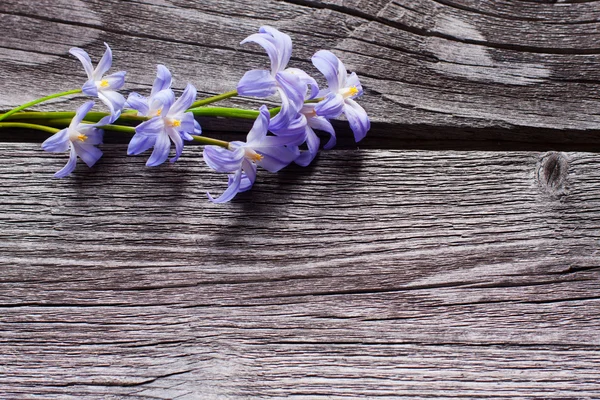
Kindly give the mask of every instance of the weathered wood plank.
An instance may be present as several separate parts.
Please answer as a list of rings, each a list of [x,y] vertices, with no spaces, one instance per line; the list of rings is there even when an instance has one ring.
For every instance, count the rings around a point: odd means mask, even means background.
[[[0,326],[0,397],[7,398],[267,398],[345,398],[595,398],[600,391],[599,279],[600,209],[598,155],[578,152],[568,153],[407,151],[332,151],[321,154],[313,169],[294,169],[275,175],[261,174],[254,190],[220,207],[205,201],[205,190],[220,191],[225,185],[224,179],[203,167],[200,147],[190,146],[177,164],[145,169],[143,157],[123,157],[124,145],[104,145],[106,155],[94,169],[78,168],[71,180],[52,180],[50,174],[64,163],[64,156],[41,152],[35,144],[1,144],[0,161]]]
[[[319,48],[333,49],[362,77],[366,92],[363,103],[375,121],[370,140],[391,148],[394,139],[495,140],[546,143],[599,143],[600,99],[598,95],[600,8],[597,2],[512,2],[496,0],[488,2],[462,1],[299,1],[207,1],[203,2],[146,0],[133,2],[107,1],[41,1],[34,3],[6,0],[0,6],[3,22],[0,26],[0,73],[3,83],[0,99],[0,108],[6,108],[47,93],[77,86],[85,79],[77,61],[67,55],[69,46],[83,46],[98,58],[104,41],[111,43],[115,52],[115,67],[129,70],[128,90],[148,89],[157,62],[165,63],[174,71],[179,89],[189,81],[199,86],[202,96],[230,90],[246,70],[264,66],[268,61],[257,46],[239,46],[240,41],[263,24],[271,24],[293,35],[295,46],[293,64],[318,74],[307,59]],[[45,109],[73,109],[81,100],[50,103]],[[256,107],[260,102],[247,100],[233,103]]]

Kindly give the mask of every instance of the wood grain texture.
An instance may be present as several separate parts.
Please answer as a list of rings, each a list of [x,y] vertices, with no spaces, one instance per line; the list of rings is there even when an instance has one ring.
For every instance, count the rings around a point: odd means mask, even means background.
[[[80,164],[71,180],[52,180],[50,175],[64,163],[64,156],[40,152],[37,145],[2,143],[0,154],[0,255],[0,398],[116,398],[120,399],[323,398],[530,398],[593,399],[600,392],[599,277],[600,203],[598,155],[590,153],[475,152],[454,151],[332,151],[321,154],[312,169],[292,168],[277,175],[261,172],[254,190],[221,207],[205,201],[205,190],[217,193],[225,187],[224,177],[210,172],[202,164],[200,147],[190,146],[180,162],[154,169],[144,168],[144,157],[125,157],[123,145],[104,145],[106,155],[92,171]]]
[[[308,59],[318,49],[331,49],[361,76],[366,92],[363,103],[375,123],[366,145],[391,148],[395,140],[486,140],[543,143],[600,143],[598,127],[600,122],[599,72],[600,5],[596,2],[533,2],[448,0],[346,1],[274,0],[257,2],[249,0],[229,1],[145,0],[126,2],[111,0],[76,1],[64,0],[29,2],[6,0],[0,4],[0,75],[3,85],[0,95],[0,108],[7,108],[44,94],[79,86],[86,77],[77,60],[66,53],[71,46],[85,47],[96,60],[102,52],[104,40],[112,45],[115,55],[115,68],[128,70],[127,90],[146,91],[153,80],[155,63],[164,63],[174,71],[177,88],[182,89],[188,81],[195,84],[203,96],[231,90],[246,70],[267,66],[267,58],[257,45],[240,46],[239,42],[263,24],[270,24],[290,34],[295,46],[292,64],[318,76]],[[70,101],[57,101],[39,109],[74,109],[83,99],[77,98]],[[231,104],[258,107],[260,100],[236,100]],[[215,129],[247,129],[242,127],[217,125]]]

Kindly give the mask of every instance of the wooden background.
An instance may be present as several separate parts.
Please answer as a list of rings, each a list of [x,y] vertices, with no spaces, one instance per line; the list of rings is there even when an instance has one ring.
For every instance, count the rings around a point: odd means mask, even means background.
[[[0,399],[46,399],[399,398],[600,399],[600,13],[600,3],[589,1],[366,0],[292,1],[91,0],[3,0],[0,4],[0,110],[44,95],[81,86],[86,74],[68,48],[82,46],[97,62],[106,40],[114,50],[114,70],[128,70],[126,91],[148,92],[158,62],[173,70],[177,91],[191,81],[203,97],[231,90],[246,70],[269,65],[261,47],[238,43],[266,23],[291,35],[295,44],[291,65],[318,75],[308,60],[317,49],[332,49],[361,79],[366,92],[361,102],[374,120],[372,132],[357,147],[344,121],[336,123],[341,146],[321,154],[310,168],[291,167],[278,174],[261,173],[253,190],[222,206],[208,203],[205,192],[221,193],[227,180],[204,166],[200,146],[188,146],[177,164],[146,169],[144,157],[126,157],[126,138],[108,134],[102,160],[90,170],[80,163],[72,177],[58,181],[51,176],[66,163],[66,155],[41,152],[42,134],[13,130],[0,133]],[[249,122],[203,119],[206,135],[240,138]],[[85,100],[81,96],[40,105],[38,110],[72,110]],[[235,99],[225,104],[259,108],[259,99]]]

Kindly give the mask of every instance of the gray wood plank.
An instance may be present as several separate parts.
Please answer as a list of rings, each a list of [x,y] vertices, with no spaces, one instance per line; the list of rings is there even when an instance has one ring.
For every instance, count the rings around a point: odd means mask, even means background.
[[[180,162],[153,169],[143,167],[144,157],[123,157],[124,145],[103,145],[106,155],[91,171],[80,165],[71,179],[53,180],[50,175],[64,163],[64,155],[44,153],[35,144],[4,143],[0,147],[0,398],[125,398],[130,399],[283,398],[287,396],[307,398],[596,398],[600,390],[599,280],[600,210],[598,155],[584,152],[558,153],[457,151],[329,151],[320,155],[313,169],[294,168],[276,175],[261,173],[254,190],[218,207],[205,200],[206,189],[217,193],[225,187],[224,177],[208,171],[201,161],[201,147],[188,146]]]
[[[92,1],[43,0],[34,3],[15,0],[4,0],[0,6],[0,49],[0,75],[3,85],[0,95],[0,108],[7,108],[47,93],[79,86],[85,77],[76,60],[66,54],[70,46],[84,47],[97,59],[102,52],[102,41],[110,42],[115,52],[115,67],[129,70],[127,90],[145,90],[151,83],[156,62],[164,63],[174,70],[177,88],[183,88],[187,82],[195,83],[203,96],[231,90],[246,70],[266,65],[267,59],[257,45],[240,46],[239,42],[263,24],[270,24],[290,34],[295,44],[293,65],[318,74],[308,60],[320,48],[332,49],[361,76],[366,90],[363,103],[375,122],[367,145],[394,148],[394,140],[492,140],[543,143],[599,143],[600,101],[598,94],[598,44],[600,7],[597,2],[529,2],[448,0],[390,1],[249,1],[170,1],[150,0],[123,2],[114,0]],[[73,109],[82,99],[58,101],[39,109]],[[248,99],[229,103],[257,108],[260,102]],[[233,124],[219,129],[246,129]]]

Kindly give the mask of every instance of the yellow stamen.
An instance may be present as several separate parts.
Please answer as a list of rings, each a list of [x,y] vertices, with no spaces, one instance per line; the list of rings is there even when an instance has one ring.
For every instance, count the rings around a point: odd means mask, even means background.
[[[346,89],[342,92],[342,94],[344,97],[345,98],[351,97],[357,95],[359,92],[358,88],[355,86],[353,86]]]
[[[256,162],[260,162],[263,158],[263,156],[257,153],[256,153],[251,156],[252,161]]]
[[[181,121],[176,119],[170,121],[170,125],[174,127],[178,127],[181,126]]]
[[[156,111],[156,116],[160,116],[162,112],[162,109],[160,109]]]
[[[78,134],[77,138],[79,141],[83,142],[89,138],[85,135],[80,133],[81,134]]]
[[[105,88],[109,86],[109,82],[105,79],[101,81],[100,84],[101,87]]]

